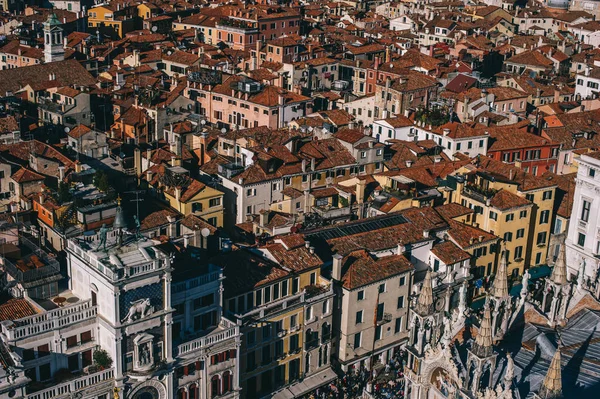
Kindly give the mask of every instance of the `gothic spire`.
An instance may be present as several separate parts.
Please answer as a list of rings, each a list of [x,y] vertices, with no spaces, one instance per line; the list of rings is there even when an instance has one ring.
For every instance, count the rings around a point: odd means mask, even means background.
[[[416,310],[419,314],[423,315],[431,313],[433,306],[433,292],[432,283],[431,270],[432,269],[428,268],[424,281],[422,285],[420,293],[417,301]]]
[[[552,360],[542,385],[537,395],[542,399],[554,399],[562,397],[562,390],[561,367],[561,359],[560,348],[558,348],[555,353]]]
[[[566,259],[565,246],[564,242],[559,244],[560,246],[560,251],[557,259],[554,265],[550,279],[553,282],[557,285],[565,285],[567,282],[567,274]]]
[[[472,353],[481,358],[487,357],[492,355],[493,349],[492,345],[493,343],[492,338],[491,317],[491,313],[490,309],[489,302],[486,301],[483,317],[480,326],[479,330],[474,343],[471,349]]]
[[[507,266],[507,251],[505,251],[502,257],[495,277],[491,289],[491,293],[494,298],[499,299],[508,297],[508,289]]]

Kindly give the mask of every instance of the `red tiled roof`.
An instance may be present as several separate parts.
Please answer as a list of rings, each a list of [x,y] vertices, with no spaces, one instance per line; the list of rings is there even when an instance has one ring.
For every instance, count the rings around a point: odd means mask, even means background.
[[[11,177],[15,182],[19,183],[23,183],[35,181],[40,181],[45,179],[43,176],[29,169],[23,167],[14,173]]]
[[[14,298],[8,300],[0,305],[0,321],[12,320],[12,321],[36,314],[36,310],[29,304],[27,300],[19,298]]]
[[[387,279],[393,276],[411,271],[415,268],[404,255],[394,255],[378,258],[374,258],[365,250],[356,250],[345,256],[342,262],[342,283],[345,289],[352,290],[370,284]]]

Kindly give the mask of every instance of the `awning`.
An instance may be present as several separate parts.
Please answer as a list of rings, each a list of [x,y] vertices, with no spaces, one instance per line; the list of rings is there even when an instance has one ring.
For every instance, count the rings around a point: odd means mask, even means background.
[[[396,176],[392,176],[391,179],[399,183],[404,184],[409,184],[414,183],[414,180],[411,179],[407,177],[400,175]]]
[[[306,378],[302,381],[296,383],[276,393],[273,397],[273,399],[286,399],[298,397],[308,393],[317,388],[329,383],[337,378],[337,374],[329,367],[311,376]]]

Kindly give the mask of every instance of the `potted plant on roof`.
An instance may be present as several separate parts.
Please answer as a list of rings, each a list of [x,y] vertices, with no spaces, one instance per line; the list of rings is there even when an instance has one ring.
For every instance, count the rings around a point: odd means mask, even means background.
[[[111,367],[113,362],[113,361],[109,354],[106,350],[102,349],[98,349],[94,352],[93,357],[94,364],[98,367],[99,370],[103,370]]]

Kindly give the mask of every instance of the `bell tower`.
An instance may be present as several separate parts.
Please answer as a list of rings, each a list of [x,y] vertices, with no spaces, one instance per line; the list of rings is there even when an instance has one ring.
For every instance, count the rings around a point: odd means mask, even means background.
[[[63,45],[63,29],[55,13],[51,13],[47,21],[43,23],[44,38],[44,49],[45,63],[60,61],[64,60],[64,55],[65,53]]]

